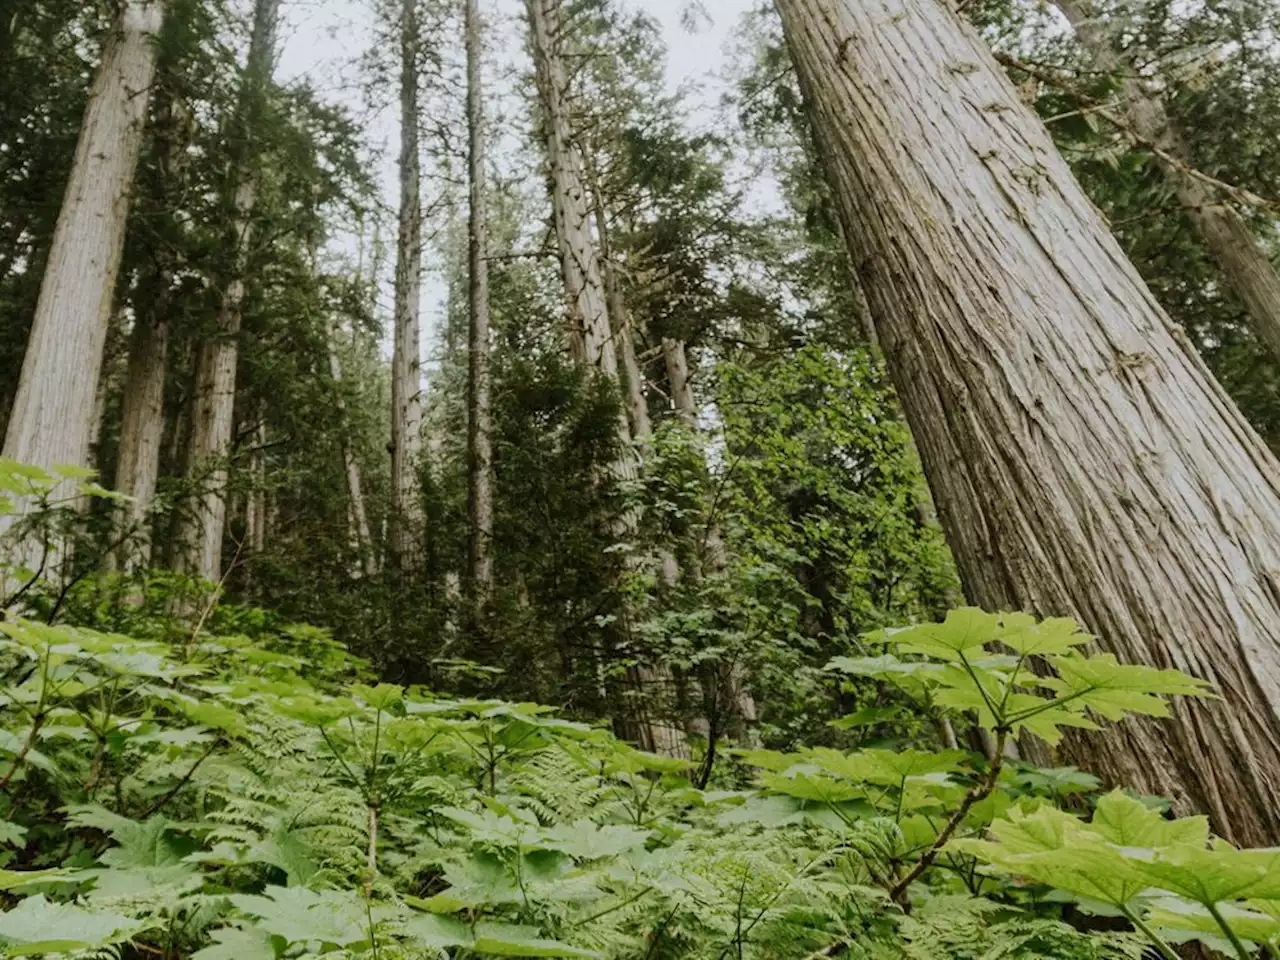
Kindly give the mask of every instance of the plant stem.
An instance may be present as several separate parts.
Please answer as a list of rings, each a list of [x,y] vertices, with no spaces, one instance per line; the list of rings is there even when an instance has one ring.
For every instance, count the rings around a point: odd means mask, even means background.
[[[377,874],[377,849],[379,822],[377,805],[369,805],[368,829],[367,872],[364,890],[366,899],[371,899],[373,891],[374,882]]]
[[[989,771],[985,779],[971,788],[966,795],[961,805],[950,818],[933,845],[906,875],[894,885],[890,892],[891,898],[901,906],[906,906],[908,889],[936,860],[941,851],[954,835],[974,805],[987,798],[994,790],[1002,768],[1008,729],[1003,727],[998,729]]]
[[[1230,942],[1240,960],[1250,960],[1252,953],[1246,949],[1238,936],[1226,921],[1219,908],[1218,903],[1206,904],[1208,910]]]
[[[216,749],[220,743],[220,739],[216,738],[206,751],[197,759],[178,783],[143,812],[140,818],[144,820],[154,815],[168,805],[191,780],[199,768],[204,762]]]
[[[0,780],[0,790],[7,790],[9,783],[18,770],[33,747],[43,723],[45,716],[43,712],[38,712],[33,718],[32,727],[25,741],[14,756],[9,769]]]
[[[1140,932],[1146,937],[1165,960],[1182,960],[1169,944],[1147,925],[1140,915],[1127,906],[1121,906],[1120,910],[1128,921]]]

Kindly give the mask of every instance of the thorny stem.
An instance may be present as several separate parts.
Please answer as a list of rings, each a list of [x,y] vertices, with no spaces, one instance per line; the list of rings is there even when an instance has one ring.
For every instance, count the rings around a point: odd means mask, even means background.
[[[932,846],[915,865],[890,891],[891,898],[901,906],[906,906],[908,889],[936,860],[941,851],[952,838],[974,805],[987,798],[994,790],[1002,768],[1008,731],[1006,727],[997,729],[997,737],[986,778],[968,791],[961,805],[950,818]]]

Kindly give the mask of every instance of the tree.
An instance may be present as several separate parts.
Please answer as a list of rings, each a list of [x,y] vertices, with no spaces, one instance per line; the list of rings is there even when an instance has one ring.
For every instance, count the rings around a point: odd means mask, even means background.
[[[1246,307],[1257,336],[1280,361],[1280,274],[1244,217],[1233,207],[1233,198],[1221,196],[1222,189],[1190,165],[1192,160],[1181,131],[1173,125],[1158,94],[1148,90],[1138,72],[1118,55],[1098,10],[1090,0],[1056,0],[1056,4],[1074,27],[1077,36],[1100,71],[1120,77],[1119,89],[1124,117],[1145,146],[1154,152],[1188,219],[1195,225],[1231,288]]]
[[[32,464],[86,466],[95,420],[95,398],[123,248],[137,160],[141,148],[156,63],[156,42],[164,17],[163,0],[129,0],[121,5],[92,88],[45,272],[13,410],[9,418],[4,445],[5,456]]]
[[[400,27],[401,61],[400,88],[401,130],[399,227],[395,284],[394,346],[392,377],[392,422],[391,445],[393,514],[390,525],[388,549],[391,566],[398,571],[415,568],[421,558],[417,544],[422,519],[417,479],[418,462],[421,450],[421,383],[420,308],[422,260],[422,235],[419,82],[420,33],[417,0],[403,0]]]
[[[569,346],[575,360],[615,389],[619,384],[619,365],[600,256],[591,227],[591,215],[580,145],[575,141],[568,98],[569,82],[563,58],[565,33],[560,0],[526,0],[549,167],[549,184],[569,325]],[[678,754],[685,750],[679,731],[666,721],[645,716],[649,704],[659,704],[662,690],[672,687],[670,670],[639,665],[629,673],[629,683],[641,693],[636,699],[641,715],[619,718],[631,737],[659,753]],[[616,425],[618,457],[612,468],[614,481],[633,481],[639,474],[627,414],[619,408]],[[616,518],[615,533],[622,539],[634,538],[639,518],[629,509]],[[603,669],[604,651],[598,652]]]
[[[847,0],[777,0],[855,264],[969,595],[984,606],[1076,614],[1098,634],[1100,645],[1126,661],[1186,667],[1216,685],[1225,702],[1177,708],[1171,725],[1130,724],[1073,752],[1112,779],[1172,795],[1177,808],[1208,811],[1221,834],[1245,843],[1280,839],[1280,818],[1268,799],[1280,775],[1280,667],[1276,655],[1280,597],[1273,585],[1280,546],[1280,476],[1277,464],[1163,313],[982,41],[952,10],[933,0],[891,0],[873,7]]]
[[[488,599],[493,581],[492,419],[489,350],[490,292],[488,265],[488,241],[485,116],[482,81],[482,31],[477,0],[465,0],[465,21],[468,84],[467,103],[469,137],[470,214],[469,227],[469,333],[468,422],[469,542],[469,582],[474,610],[478,611]]]
[[[258,149],[273,69],[280,0],[256,0],[250,46],[233,127],[230,185],[231,229],[228,241],[231,259],[228,275],[224,276],[214,334],[198,347],[187,457],[187,477],[198,489],[195,501],[183,516],[179,537],[183,554],[181,560],[184,570],[206,580],[217,581],[222,577],[222,547],[227,515],[227,461],[232,451],[239,345],[247,285],[248,261],[253,240],[253,218],[259,195]]]

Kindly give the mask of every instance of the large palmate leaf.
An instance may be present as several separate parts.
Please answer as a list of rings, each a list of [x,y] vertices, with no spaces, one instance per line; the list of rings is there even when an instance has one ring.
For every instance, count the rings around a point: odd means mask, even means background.
[[[1222,841],[1217,841],[1209,848],[1185,845],[1152,850],[1126,850],[1126,858],[1152,886],[1175,893],[1191,901],[1208,906],[1227,901],[1254,898],[1267,900],[1280,898],[1280,849],[1239,850]]]
[[[258,919],[258,928],[270,936],[278,936],[288,943],[317,942],[341,947],[366,942],[370,936],[364,905],[356,894],[333,891],[313,891],[305,888],[272,886],[266,889],[262,895],[231,895],[228,899],[243,913]]]
[[[629,850],[643,848],[649,836],[649,831],[626,826],[598,826],[590,821],[584,820],[571,824],[564,824],[544,830],[540,843],[543,848],[557,850],[579,860],[596,860],[614,856]]]
[[[191,955],[193,960],[276,960],[278,953],[272,936],[256,925],[247,929],[235,927],[223,927],[209,931],[213,943]]]
[[[42,894],[22,900],[13,910],[0,915],[0,937],[9,956],[56,953],[69,953],[95,949],[129,939],[147,926],[146,922],[114,913],[93,911],[73,904],[60,904],[47,901]]]
[[[1007,818],[993,821],[988,831],[995,840],[962,839],[953,841],[947,849],[971,855],[1008,873],[1116,907],[1126,907],[1151,885],[1147,877],[1114,846],[1070,815],[1051,807],[1042,807],[1029,814],[1012,807]]]
[[[1109,720],[1116,721],[1131,713],[1160,717],[1170,716],[1164,695],[1210,696],[1210,689],[1207,683],[1174,670],[1164,670],[1146,666],[1120,664],[1113,655],[1104,654],[1090,657],[1068,656],[1056,658],[1052,661],[1059,678],[1045,678],[1040,681],[1041,685],[1053,690],[1059,699],[1083,705]]]
[[[441,948],[462,948],[477,954],[504,957],[579,958],[587,960],[598,956],[596,952],[541,938],[539,928],[492,922],[480,922],[474,926],[458,919],[430,914],[423,914],[411,918],[403,924],[404,933],[411,939],[426,946]]]

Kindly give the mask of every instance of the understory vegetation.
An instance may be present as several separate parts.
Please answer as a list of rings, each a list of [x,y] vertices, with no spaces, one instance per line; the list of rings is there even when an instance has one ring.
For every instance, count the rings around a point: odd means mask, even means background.
[[[1252,0],[0,0],[0,960],[465,960],[530,957],[635,960],[1280,960],[1280,4]]]

